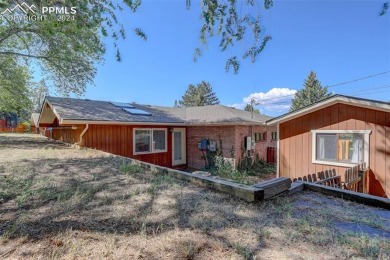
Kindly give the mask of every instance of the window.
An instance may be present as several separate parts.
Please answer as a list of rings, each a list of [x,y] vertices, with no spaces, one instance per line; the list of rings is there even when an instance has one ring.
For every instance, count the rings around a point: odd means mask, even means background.
[[[312,139],[313,145],[312,158],[314,163],[344,166],[351,166],[351,164],[358,164],[364,162],[368,162],[368,146],[370,130],[366,131],[364,130],[360,131],[352,130],[314,130]]]
[[[134,129],[134,154],[152,153],[165,152],[167,151],[167,129]]]
[[[264,133],[259,132],[254,134],[255,136],[255,141],[266,141],[267,137],[267,132],[262,132]]]
[[[277,140],[277,132],[271,132],[271,140]]]

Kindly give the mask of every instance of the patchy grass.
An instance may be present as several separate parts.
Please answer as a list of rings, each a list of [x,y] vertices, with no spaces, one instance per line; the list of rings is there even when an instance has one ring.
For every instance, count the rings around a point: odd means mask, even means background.
[[[223,194],[174,179],[165,175],[158,175],[144,170],[127,160],[89,149],[78,150],[57,142],[53,142],[39,136],[23,134],[0,134],[0,259],[93,259],[97,258],[124,259],[308,259],[390,259],[390,212],[309,192],[303,192],[290,197],[282,197],[256,204],[250,204]],[[347,230],[342,228],[357,225],[359,229]]]

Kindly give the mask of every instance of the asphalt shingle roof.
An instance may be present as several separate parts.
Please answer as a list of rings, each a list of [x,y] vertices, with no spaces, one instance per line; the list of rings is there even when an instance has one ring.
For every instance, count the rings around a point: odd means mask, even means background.
[[[129,113],[107,101],[100,101],[84,99],[65,98],[53,97],[47,97],[48,102],[52,105],[61,118],[65,120],[102,121],[134,122],[170,123],[185,123],[180,119],[170,115],[163,111],[154,109],[148,106],[132,104],[135,108],[143,110],[152,114],[151,116],[135,115]]]
[[[143,110],[152,114],[151,116],[134,115],[129,113],[107,101],[100,101],[84,99],[65,98],[53,97],[47,97],[48,102],[53,106],[62,119],[67,120],[104,121],[134,122],[159,123],[206,124],[231,123],[263,123],[272,118],[270,117],[253,113],[253,119],[250,112],[237,109],[221,105],[182,108],[172,107],[166,107],[142,105],[131,103],[135,108]]]

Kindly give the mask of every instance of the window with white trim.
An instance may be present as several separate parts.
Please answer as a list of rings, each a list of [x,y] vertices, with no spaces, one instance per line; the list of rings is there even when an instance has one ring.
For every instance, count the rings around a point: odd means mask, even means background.
[[[163,152],[167,152],[167,129],[151,129],[139,128],[134,130],[133,142],[134,144],[134,154],[156,153]]]
[[[353,164],[359,164],[368,161],[368,147],[370,130],[312,130],[313,137],[312,139],[313,145],[312,158],[314,163],[347,166]]]

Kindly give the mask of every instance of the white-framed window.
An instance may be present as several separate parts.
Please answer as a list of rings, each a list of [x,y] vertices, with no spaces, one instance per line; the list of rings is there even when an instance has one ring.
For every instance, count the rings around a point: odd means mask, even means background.
[[[133,153],[136,154],[159,153],[162,152],[167,152],[167,129],[161,128],[135,128],[133,131]]]
[[[372,130],[312,130],[312,162],[318,164],[351,167],[351,166],[365,162],[368,168],[369,164],[369,136]]]
[[[271,132],[271,140],[277,140],[277,132]]]

